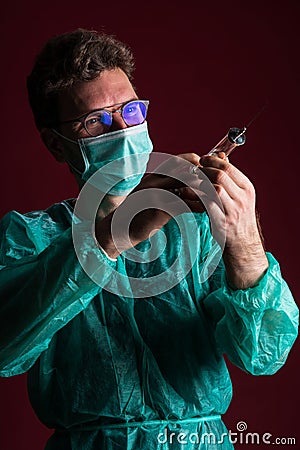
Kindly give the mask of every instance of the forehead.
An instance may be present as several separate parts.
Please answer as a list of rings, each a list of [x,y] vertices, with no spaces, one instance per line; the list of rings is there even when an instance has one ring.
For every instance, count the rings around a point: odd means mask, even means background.
[[[119,103],[122,103],[137,97],[137,96],[126,74],[120,69],[114,69],[112,70],[106,70],[99,75],[96,79],[86,82],[81,82],[76,84],[67,92],[60,96],[58,104],[60,120],[68,120],[77,117],[95,109],[101,108]]]

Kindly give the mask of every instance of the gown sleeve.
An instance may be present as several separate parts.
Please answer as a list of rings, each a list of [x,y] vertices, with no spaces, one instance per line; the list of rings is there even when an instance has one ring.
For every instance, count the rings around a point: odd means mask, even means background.
[[[226,280],[225,268],[222,260],[210,281],[211,289],[203,304],[204,310],[213,326],[216,343],[220,351],[228,356],[231,362],[245,371],[254,375],[270,375],[276,372],[282,367],[297,336],[299,316],[298,309],[288,286],[282,277],[278,262],[270,253],[266,253],[269,263],[269,268],[256,286],[243,290],[237,290],[231,289]]]
[[[61,225],[48,217],[44,210],[40,216],[31,217],[12,211],[3,218],[0,225],[0,375],[6,377],[16,375],[27,371],[35,362],[42,352],[46,350],[54,334],[63,327],[86,307],[93,298],[101,291],[101,287],[90,279],[78,261],[73,245],[71,227],[61,230]],[[106,282],[107,268],[113,268],[116,263],[109,259],[98,249],[92,236],[86,233],[82,240],[81,255],[86,264],[103,274],[103,288]]]

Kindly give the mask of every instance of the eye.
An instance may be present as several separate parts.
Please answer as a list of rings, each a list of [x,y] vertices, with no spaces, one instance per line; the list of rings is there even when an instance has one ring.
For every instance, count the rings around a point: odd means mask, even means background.
[[[110,127],[112,122],[110,113],[108,111],[102,110],[99,110],[92,112],[86,117],[85,122],[85,127],[89,134],[93,135],[91,136],[96,136],[105,133],[109,127]]]
[[[123,118],[126,124],[130,126],[131,125],[137,125],[143,123],[146,118],[147,110],[146,104],[141,101],[133,101],[124,106],[123,113]]]
[[[101,124],[101,116],[99,115],[95,115],[93,116],[88,116],[86,119],[85,123],[87,127],[99,126],[97,125]]]
[[[138,105],[134,104],[130,104],[125,106],[124,111],[126,114],[127,115],[132,115],[130,116],[137,114],[139,112],[139,108]]]

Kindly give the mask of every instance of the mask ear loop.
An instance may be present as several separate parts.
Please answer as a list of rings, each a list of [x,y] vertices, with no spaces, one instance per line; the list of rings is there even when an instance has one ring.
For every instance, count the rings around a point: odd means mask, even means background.
[[[55,133],[57,135],[65,140],[78,145],[78,142],[67,137],[63,135],[56,130],[52,128],[51,131]]]
[[[82,154],[82,150],[80,145],[78,141],[74,140],[71,139],[63,135],[56,130],[55,129],[51,129],[54,133],[65,140],[74,144],[78,145],[80,149],[81,155],[83,159],[85,165],[86,167],[86,161],[84,155]],[[74,172],[80,176],[85,172],[83,171],[81,171],[74,166],[69,160],[66,160],[67,163],[72,170]]]

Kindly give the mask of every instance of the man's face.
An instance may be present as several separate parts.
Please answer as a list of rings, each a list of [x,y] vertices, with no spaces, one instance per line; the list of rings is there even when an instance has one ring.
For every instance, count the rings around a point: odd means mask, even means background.
[[[95,79],[91,81],[78,83],[59,98],[59,121],[62,122],[78,118],[94,110],[112,106],[138,98],[126,74],[121,69],[105,70]],[[54,156],[61,161],[71,161],[74,166],[81,170],[84,166],[78,145],[70,143],[62,138],[58,138],[61,155],[57,158],[57,149]],[[84,128],[81,122],[62,123],[59,130],[61,134],[73,140],[90,136]],[[108,132],[110,132],[125,128],[127,127],[120,113],[117,112],[113,114],[113,122]]]
[[[102,73],[94,80],[87,82],[78,83],[67,93],[62,96],[59,100],[59,118],[61,122],[79,117],[91,111],[123,103],[133,99],[137,99],[137,96],[126,74],[120,69],[107,70]],[[71,124],[63,124],[61,127],[62,134],[72,138],[89,137],[86,131],[78,121]],[[113,117],[113,123],[109,131],[113,131],[127,127],[119,113],[115,113]]]

